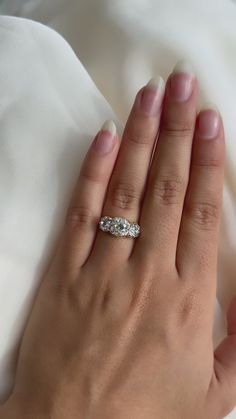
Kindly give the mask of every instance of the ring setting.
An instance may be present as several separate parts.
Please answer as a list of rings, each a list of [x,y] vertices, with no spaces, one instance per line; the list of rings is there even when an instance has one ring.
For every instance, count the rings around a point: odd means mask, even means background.
[[[102,231],[107,232],[115,236],[137,238],[140,234],[140,227],[137,223],[131,222],[125,218],[119,217],[113,217],[105,216],[100,219],[99,223],[99,227]]]

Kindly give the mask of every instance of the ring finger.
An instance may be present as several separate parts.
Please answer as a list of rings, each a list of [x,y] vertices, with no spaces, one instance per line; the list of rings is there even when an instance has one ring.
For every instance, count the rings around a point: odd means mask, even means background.
[[[72,277],[77,276],[78,270],[86,261],[91,251],[94,241],[97,223],[100,218],[105,195],[108,182],[112,172],[115,162],[120,144],[116,131],[116,127],[112,121],[107,121],[96,136],[89,149],[82,164],[77,182],[76,183],[71,201],[67,211],[66,221],[53,262],[53,266],[59,266],[59,269],[64,268],[70,273]]]
[[[109,184],[102,214],[112,217],[124,217],[131,221],[137,221],[140,213],[140,206],[144,190],[152,152],[158,132],[161,112],[161,107],[164,95],[164,81],[159,76],[157,79],[153,79],[143,88],[138,93],[125,128],[118,156],[112,176]],[[133,239],[124,239],[120,237],[115,238],[110,234],[99,231],[98,232],[93,249],[92,256],[100,262],[102,258],[109,254],[109,259],[114,253],[116,260],[127,259],[133,247]],[[117,252],[117,244],[119,247],[119,252]]]

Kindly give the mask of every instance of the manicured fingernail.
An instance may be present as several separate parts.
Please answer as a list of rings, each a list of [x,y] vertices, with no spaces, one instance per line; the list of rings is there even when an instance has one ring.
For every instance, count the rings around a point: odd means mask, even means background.
[[[220,125],[220,117],[219,112],[215,105],[210,104],[206,104],[202,109],[199,114],[197,128],[198,132],[198,136],[203,139],[212,139],[216,138],[219,133]]]
[[[153,115],[157,115],[160,110],[162,102],[164,96],[165,86],[164,80],[159,76],[156,77],[151,79],[144,88],[141,96],[137,98],[137,100],[136,104],[139,108],[141,110],[147,114],[152,116]]]
[[[172,73],[170,80],[170,98],[175,101],[180,102],[184,102],[188,100],[191,96],[193,89],[193,84],[194,74],[191,66],[187,61],[182,60],[177,63]]]
[[[106,154],[112,151],[112,150],[114,146],[114,140],[116,132],[116,127],[113,121],[111,120],[107,120],[103,125],[100,131],[95,138],[93,144],[93,146],[96,150],[98,152],[101,154]]]

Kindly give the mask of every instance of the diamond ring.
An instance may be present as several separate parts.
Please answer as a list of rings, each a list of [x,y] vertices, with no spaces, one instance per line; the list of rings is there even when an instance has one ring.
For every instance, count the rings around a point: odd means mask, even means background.
[[[107,232],[115,236],[136,238],[139,236],[140,232],[140,226],[136,223],[131,222],[126,219],[127,218],[117,217],[113,217],[105,216],[100,219],[99,223],[99,227],[102,231]]]

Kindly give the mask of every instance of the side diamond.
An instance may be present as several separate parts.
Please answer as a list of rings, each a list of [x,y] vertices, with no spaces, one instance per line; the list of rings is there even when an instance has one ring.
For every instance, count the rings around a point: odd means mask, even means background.
[[[130,229],[129,230],[128,235],[132,237],[138,237],[140,233],[140,226],[137,224],[134,223],[130,225]]]
[[[99,225],[99,226],[101,230],[106,232],[110,231],[110,229],[112,222],[112,218],[107,216],[105,216],[100,220]]]

